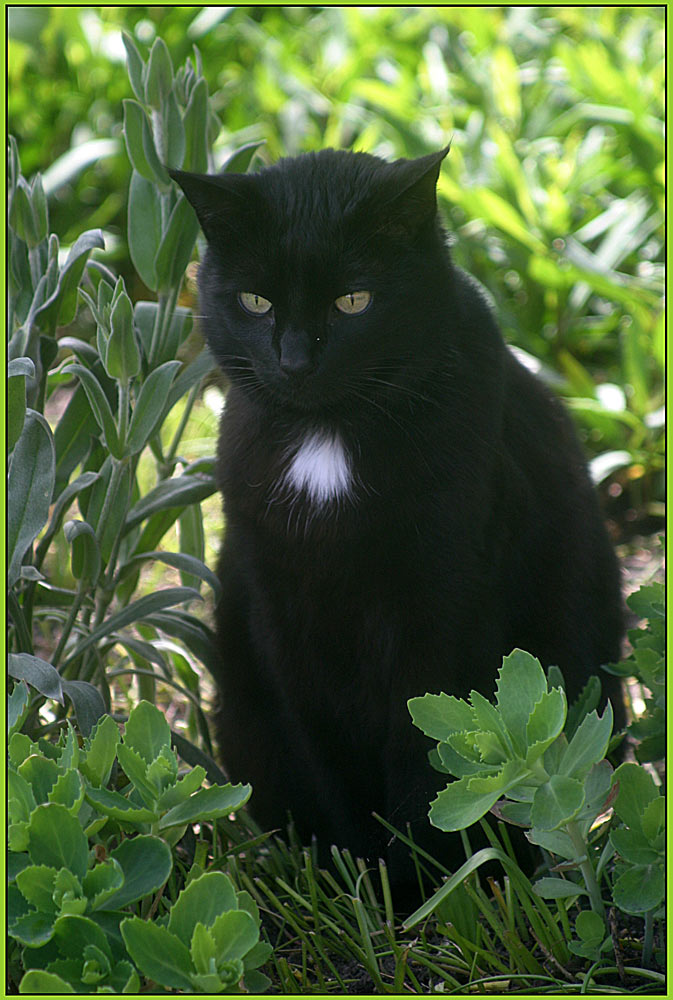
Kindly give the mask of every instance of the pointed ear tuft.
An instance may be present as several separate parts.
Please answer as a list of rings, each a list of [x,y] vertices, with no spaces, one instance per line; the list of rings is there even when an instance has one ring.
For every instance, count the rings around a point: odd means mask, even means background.
[[[442,162],[450,150],[450,144],[437,152],[412,160],[400,160],[390,165],[396,172],[397,191],[390,207],[390,222],[393,227],[401,225],[408,235],[416,235],[425,224],[435,217],[437,208],[436,195],[436,186]]]

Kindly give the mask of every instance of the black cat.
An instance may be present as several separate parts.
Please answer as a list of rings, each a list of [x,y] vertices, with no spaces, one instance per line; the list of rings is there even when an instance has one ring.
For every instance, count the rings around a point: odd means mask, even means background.
[[[410,820],[416,838],[451,867],[459,863],[452,838],[430,832],[428,802],[445,782],[427,763],[428,742],[411,724],[406,699],[430,691],[465,697],[473,687],[490,696],[502,657],[518,646],[563,669],[570,699],[601,664],[619,658],[622,627],[619,573],[573,428],[561,405],[509,352],[477,283],[452,263],[437,212],[435,186],[445,152],[392,163],[361,153],[327,150],[284,160],[255,174],[207,176],[173,172],[196,211],[209,245],[198,276],[203,326],[211,350],[231,382],[221,425],[218,472],[227,522],[219,569],[224,594],[217,610],[220,673],[219,743],[230,778],[253,783],[252,813],[265,828],[284,827],[289,810],[303,839],[315,834],[324,850],[333,842],[372,859],[385,855],[390,835],[370,816],[374,810],[403,830]],[[406,877],[399,843],[388,856],[398,882]],[[618,686],[602,675],[621,719]]]

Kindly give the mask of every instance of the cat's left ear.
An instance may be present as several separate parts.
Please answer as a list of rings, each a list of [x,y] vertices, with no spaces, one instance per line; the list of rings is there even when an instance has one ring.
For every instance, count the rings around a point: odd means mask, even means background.
[[[215,241],[224,233],[238,230],[244,228],[255,199],[254,181],[250,175],[238,174],[209,175],[186,172],[170,168],[169,173],[172,179],[179,185],[195,211],[204,234],[209,242]]]
[[[394,225],[402,225],[408,234],[413,234],[419,231],[422,226],[435,216],[437,208],[436,193],[436,186],[442,162],[450,150],[450,143],[438,152],[412,160],[401,160],[391,164],[391,169],[395,171],[396,194],[392,202],[387,208],[390,213],[390,222]]]

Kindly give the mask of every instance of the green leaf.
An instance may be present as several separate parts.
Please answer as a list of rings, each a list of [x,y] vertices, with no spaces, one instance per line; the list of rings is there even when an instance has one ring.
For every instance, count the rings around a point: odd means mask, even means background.
[[[126,98],[123,102],[123,129],[128,154],[132,165],[137,172],[147,180],[158,185],[162,191],[166,191],[170,184],[170,179],[158,157],[154,143],[151,126],[144,109],[137,101]]]
[[[162,818],[159,823],[159,830],[165,830],[172,826],[221,818],[238,809],[247,802],[252,792],[251,786],[246,784],[215,786],[202,789],[183,802],[169,810]]]
[[[10,932],[12,937],[21,943],[32,948],[37,948],[46,943],[54,936],[53,915],[42,911],[37,912],[33,911],[20,917],[12,924]]]
[[[184,168],[189,171],[200,173],[206,172],[208,168],[208,148],[207,125],[208,110],[207,106],[208,98],[208,88],[205,79],[201,77],[192,89],[184,116],[185,144]]]
[[[120,928],[125,945],[135,964],[145,976],[165,987],[191,992],[192,988],[191,976],[192,965],[188,949],[182,941],[164,927],[133,917],[121,921]]]
[[[573,702],[568,711],[568,716],[565,731],[567,739],[571,740],[584,718],[598,707],[601,691],[601,684],[599,679],[594,673],[588,679],[577,699]]]
[[[125,881],[123,871],[118,861],[114,858],[109,858],[105,861],[97,864],[87,872],[83,880],[83,889],[92,910],[102,907],[121,889]]]
[[[410,699],[407,704],[410,713],[414,724],[428,736],[439,741],[447,741],[453,733],[474,729],[474,720],[472,708],[465,701],[446,694],[441,693],[437,695],[430,694]]]
[[[533,883],[533,889],[536,894],[544,898],[558,899],[569,898],[575,898],[581,895],[588,895],[587,890],[566,879],[546,877],[540,879]]]
[[[137,790],[146,807],[156,813],[156,801],[160,790],[148,779],[148,765],[139,754],[135,752],[127,745],[122,743],[117,746],[117,754],[119,763],[126,775]]]
[[[56,289],[36,311],[35,318],[42,329],[53,330],[59,325],[64,326],[72,322],[76,313],[79,284],[90,253],[94,249],[104,249],[105,244],[100,230],[90,230],[80,235],[72,246],[59,275]]]
[[[172,90],[167,97],[162,110],[164,129],[164,165],[170,168],[180,168],[183,164],[186,143],[185,130],[175,94]]]
[[[107,344],[105,357],[103,361],[108,375],[125,385],[140,372],[140,353],[133,326],[133,307],[129,298],[122,286],[122,290],[116,299],[110,314],[110,334]]]
[[[479,820],[494,804],[500,796],[500,790],[477,792],[470,788],[470,782],[475,779],[465,777],[448,785],[444,790],[440,791],[437,797],[431,804],[429,815],[430,822],[440,829],[447,831],[456,831],[466,828]]]
[[[599,718],[595,710],[583,719],[560,759],[559,770],[560,774],[580,779],[584,778],[593,765],[604,758],[612,732],[613,720],[612,705],[608,702],[602,716]]]
[[[634,830],[642,830],[642,818],[649,804],[658,799],[660,793],[652,777],[644,767],[631,762],[627,762],[622,764],[616,769],[612,778],[613,786],[618,784],[619,789],[617,797],[613,807],[616,814],[624,824]]]
[[[575,929],[579,937],[585,942],[595,946],[601,944],[606,935],[606,927],[603,918],[597,913],[591,910],[582,910],[578,915],[575,922]]]
[[[127,530],[131,530],[144,520],[161,511],[177,508],[182,508],[192,503],[198,503],[212,494],[216,488],[214,478],[195,474],[190,474],[172,478],[161,482],[135,504],[129,512],[126,523]]]
[[[144,62],[138,50],[132,37],[124,30],[122,30],[122,39],[126,50],[127,58],[127,69],[130,81],[134,92],[138,100],[142,102],[145,98],[145,91],[143,79]]]
[[[508,656],[504,657],[498,676],[496,694],[496,702],[502,718],[518,754],[523,757],[526,752],[526,728],[530,716],[536,705],[547,692],[547,680],[543,669],[538,660],[530,654],[520,649],[516,649]]]
[[[29,843],[28,852],[33,864],[43,864],[58,869],[66,867],[81,880],[86,872],[88,860],[88,842],[77,819],[61,804],[51,803],[38,806],[31,814],[28,826]]]
[[[124,883],[120,890],[100,905],[100,909],[109,910],[118,910],[159,890],[167,880],[172,870],[172,858],[170,848],[162,839],[147,835],[139,835],[123,840],[120,845],[111,852],[110,857],[118,862],[124,874]]]
[[[149,764],[159,756],[164,748],[170,749],[171,744],[170,729],[163,713],[156,707],[145,701],[141,701],[132,710],[125,726],[124,739],[124,744],[135,751]]]
[[[8,480],[7,556],[8,564],[8,586],[12,587],[18,579],[22,561],[28,549],[48,519],[55,478],[55,454],[52,434],[44,416],[28,408],[22,431],[13,451]]]
[[[216,956],[216,949],[214,939],[209,931],[202,923],[198,922],[195,927],[191,938],[190,953],[196,972],[201,975],[208,974],[210,968],[214,967]]]
[[[15,731],[19,731],[27,713],[29,702],[29,692],[26,684],[23,680],[16,684],[7,698],[7,706],[8,716],[7,720],[8,734],[11,737]]]
[[[170,95],[173,82],[173,69],[171,59],[166,44],[161,37],[156,37],[151,48],[145,76],[145,102],[155,109],[161,110]]]
[[[256,151],[264,145],[267,140],[258,140],[244,145],[235,150],[222,166],[220,173],[243,173],[247,171]]]
[[[72,572],[75,579],[95,584],[100,573],[101,561],[98,541],[92,528],[87,522],[76,520],[68,520],[63,527],[66,540],[71,547],[71,560]]]
[[[572,820],[580,810],[584,802],[584,787],[581,781],[562,775],[552,775],[548,782],[538,787],[533,800],[531,812],[531,822],[533,827],[544,831],[554,830]]]
[[[199,230],[199,225],[194,210],[181,192],[171,214],[154,262],[159,290],[166,290],[177,287],[190,260]]]
[[[76,989],[58,975],[43,970],[31,969],[24,975],[19,985],[19,994],[43,994],[54,995],[65,994],[74,994]]]
[[[124,823],[128,823],[135,827],[142,826],[147,823],[153,822],[156,818],[156,814],[154,810],[138,806],[116,791],[103,788],[86,788],[85,793],[86,800],[102,814]]]
[[[200,560],[184,553],[171,553],[160,550],[155,550],[150,552],[141,552],[134,554],[132,559],[122,569],[134,563],[147,560],[157,560],[175,568],[188,575],[204,581],[211,587],[217,599],[221,588],[217,576]],[[185,583],[184,586],[192,586],[192,583]]]
[[[201,766],[197,766],[186,774],[175,783],[163,791],[158,801],[158,806],[160,810],[167,810],[178,804],[182,801],[186,799],[200,788],[206,775],[206,770]]]
[[[34,377],[35,371],[33,363],[29,358],[21,358],[9,363],[8,367],[7,396],[7,451],[11,451],[19,438],[24,425],[26,410],[26,376]]]
[[[111,962],[113,958],[112,951],[105,934],[95,922],[87,917],[79,915],[65,915],[57,919],[54,926],[55,935],[62,953],[67,957],[80,959],[88,945],[93,945],[103,952]]]
[[[134,407],[128,433],[127,446],[130,454],[135,454],[143,448],[154,432],[162,416],[163,409],[168,392],[176,370],[181,366],[179,361],[167,361],[152,371],[142,386]]]
[[[612,891],[613,901],[618,908],[626,913],[637,915],[645,914],[661,904],[665,895],[665,870],[663,864],[654,864],[646,866],[636,866],[623,873],[614,883]]]
[[[256,944],[259,938],[259,930],[250,914],[242,910],[230,910],[219,915],[213,923],[210,929],[215,941],[218,958],[218,964],[224,961],[233,961],[243,958],[248,951]]]
[[[540,700],[533,708],[526,726],[526,744],[528,748],[526,755],[526,763],[529,768],[541,757],[549,746],[563,730],[566,718],[566,703],[565,692],[560,688],[554,688],[548,693],[543,695]]]
[[[92,785],[98,787],[106,785],[109,779],[116,752],[116,748],[120,738],[119,728],[114,720],[108,715],[103,715],[92,729],[89,738],[84,741],[83,755],[80,764],[80,770]]]
[[[95,725],[105,712],[105,705],[102,695],[92,684],[86,681],[72,680],[63,680],[62,685],[64,693],[72,703],[80,731],[85,736],[89,734]]]
[[[198,592],[190,588],[174,587],[145,595],[112,616],[78,643],[71,655],[65,660],[62,666],[63,670],[87,648],[96,643],[100,639],[112,634],[118,629],[145,618],[162,609],[185,601],[194,599],[203,600]]]
[[[623,860],[631,864],[648,866],[662,861],[660,854],[650,843],[641,831],[623,827],[610,831],[610,840],[616,851]]]
[[[77,817],[84,798],[84,787],[78,771],[73,767],[58,776],[58,778],[48,795],[48,800],[63,805],[73,816]]]
[[[89,401],[93,414],[103,436],[104,442],[114,458],[121,459],[125,453],[123,443],[119,441],[117,430],[111,408],[101,384],[93,372],[79,364],[73,363],[63,368],[61,372],[77,375]]]
[[[208,929],[220,914],[237,908],[236,892],[230,879],[224,873],[210,871],[191,881],[180,893],[170,912],[168,929],[182,941],[190,941],[199,922]]]
[[[36,909],[52,915],[56,914],[56,906],[53,899],[54,884],[57,873],[55,868],[43,865],[31,865],[17,874],[16,883],[24,898]]]
[[[129,190],[127,235],[131,259],[136,270],[147,287],[153,291],[157,291],[157,280],[154,261],[161,239],[161,197],[155,185],[140,174],[137,170],[133,170]]]
[[[37,804],[46,803],[50,792],[59,777],[59,769],[54,761],[37,754],[32,754],[18,767],[18,773],[29,785]]]
[[[63,704],[63,694],[61,678],[57,670],[49,663],[37,657],[27,653],[9,653],[8,658],[8,673],[14,678],[24,680],[46,697],[53,699]]]
[[[62,915],[83,914],[87,907],[87,901],[83,893],[81,881],[70,871],[66,868],[61,868],[56,875],[54,886],[54,900]]]

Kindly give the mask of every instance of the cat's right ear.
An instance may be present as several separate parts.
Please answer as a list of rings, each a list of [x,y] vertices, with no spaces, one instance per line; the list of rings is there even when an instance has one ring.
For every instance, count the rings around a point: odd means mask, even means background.
[[[213,175],[191,173],[175,169],[169,169],[168,173],[179,186],[194,209],[204,234],[209,242],[215,242],[224,232],[241,229],[244,216],[248,214],[254,194],[250,176],[239,174]]]

